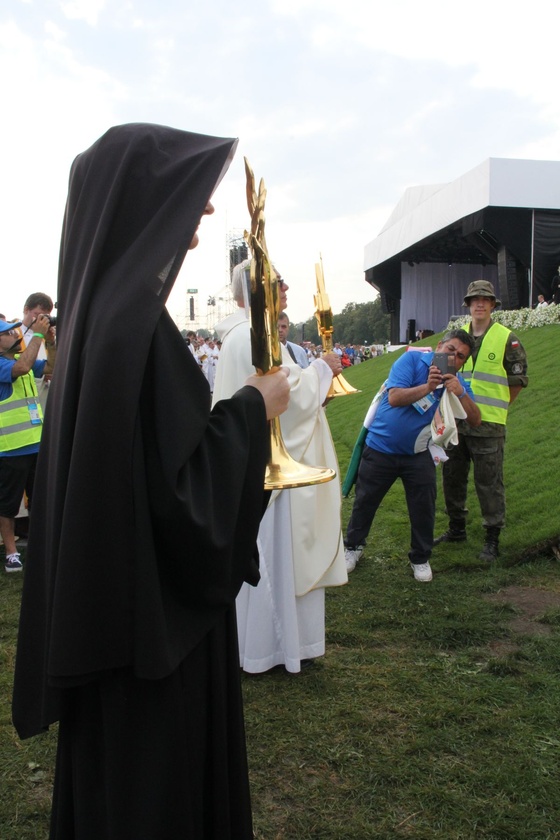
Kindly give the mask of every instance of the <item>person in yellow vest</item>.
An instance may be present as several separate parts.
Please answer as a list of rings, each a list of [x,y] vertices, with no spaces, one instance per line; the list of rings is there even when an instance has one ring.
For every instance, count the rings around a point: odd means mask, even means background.
[[[10,323],[0,320],[0,532],[5,548],[5,572],[20,572],[22,568],[20,556],[16,549],[14,529],[14,519],[18,512],[24,491],[27,493],[29,510],[31,505],[35,467],[41,437],[43,417],[35,379],[51,373],[54,365],[55,347],[54,334],[47,316],[39,315],[33,324],[33,335],[27,347],[20,353],[23,341],[19,329],[21,322]],[[47,359],[36,360],[45,340]]]
[[[473,465],[475,487],[480,505],[487,537],[478,559],[492,562],[498,557],[500,532],[505,523],[505,493],[503,477],[503,462],[508,408],[522,389],[528,385],[526,353],[517,336],[503,325],[492,321],[492,313],[501,303],[496,297],[493,285],[489,281],[478,280],[470,283],[463,304],[470,308],[471,320],[469,331],[475,339],[475,348],[462,369],[462,376],[469,381],[482,417],[481,425],[473,429],[463,421],[458,422],[459,443],[448,451],[449,460],[443,464],[443,488],[449,523],[449,529],[434,541],[434,545],[444,542],[462,542],[466,540],[466,507],[467,487],[471,461]]]

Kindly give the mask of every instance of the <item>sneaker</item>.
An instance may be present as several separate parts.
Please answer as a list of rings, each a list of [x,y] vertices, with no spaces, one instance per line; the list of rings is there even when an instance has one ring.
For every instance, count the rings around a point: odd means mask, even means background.
[[[431,567],[429,562],[420,564],[416,564],[410,563],[413,570],[415,580],[421,582],[431,582],[433,577]]]
[[[6,573],[17,572],[21,572],[23,567],[18,553],[17,553],[6,556],[5,569]]]
[[[450,529],[440,536],[434,539],[433,546],[437,545],[443,542],[463,542],[467,540],[467,534],[465,529],[454,529],[450,528]]]
[[[353,549],[345,548],[345,555],[346,567],[347,573],[351,573],[355,568],[363,552],[364,546],[358,546]]]

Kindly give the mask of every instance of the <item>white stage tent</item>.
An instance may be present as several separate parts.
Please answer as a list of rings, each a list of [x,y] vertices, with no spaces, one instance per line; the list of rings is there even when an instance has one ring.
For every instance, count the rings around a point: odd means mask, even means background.
[[[549,298],[552,279],[560,262],[560,162],[491,158],[451,183],[410,188],[406,191],[379,235],[365,247],[364,265],[366,280],[380,292],[384,309],[391,314],[391,341],[396,343],[413,339],[416,331],[431,330],[438,332],[446,326],[451,316],[464,313],[462,302],[468,283],[475,279],[487,279],[493,281],[504,308],[512,309],[533,304],[540,293]]]

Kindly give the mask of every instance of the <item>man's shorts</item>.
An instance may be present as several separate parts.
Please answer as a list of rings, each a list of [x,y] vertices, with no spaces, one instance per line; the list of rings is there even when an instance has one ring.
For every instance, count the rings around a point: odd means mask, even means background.
[[[0,515],[9,518],[15,518],[19,511],[24,490],[28,497],[28,507],[31,508],[31,499],[37,459],[37,453],[25,455],[15,456],[0,456]]]

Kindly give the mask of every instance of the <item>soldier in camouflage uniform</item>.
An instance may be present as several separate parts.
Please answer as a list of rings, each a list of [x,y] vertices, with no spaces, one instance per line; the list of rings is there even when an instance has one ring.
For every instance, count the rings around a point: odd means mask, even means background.
[[[449,523],[448,531],[434,541],[434,545],[444,542],[461,542],[466,540],[466,502],[469,471],[472,461],[475,486],[481,509],[486,535],[485,544],[478,558],[491,562],[498,556],[500,531],[505,525],[505,495],[503,477],[503,461],[508,407],[528,383],[526,353],[517,336],[502,325],[492,322],[491,317],[494,308],[501,303],[496,297],[492,283],[480,280],[470,284],[464,299],[464,305],[470,307],[471,323],[468,329],[475,339],[475,347],[461,374],[469,380],[482,416],[482,424],[473,428],[464,421],[458,423],[459,443],[448,451],[449,459],[443,466],[443,487]]]

